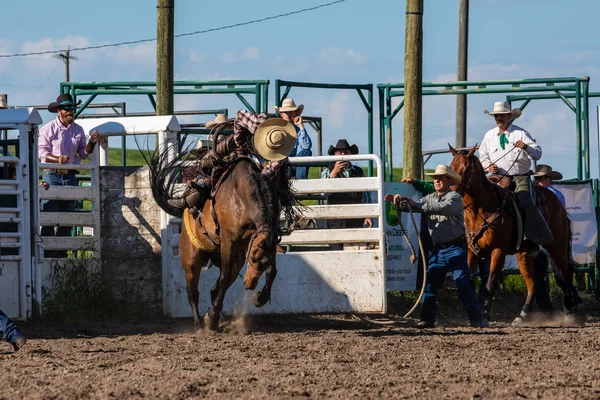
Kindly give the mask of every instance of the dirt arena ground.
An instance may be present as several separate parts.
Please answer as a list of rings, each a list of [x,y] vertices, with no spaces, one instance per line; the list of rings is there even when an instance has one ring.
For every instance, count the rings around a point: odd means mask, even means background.
[[[441,321],[443,325],[427,332],[412,327],[414,321],[384,327],[370,325],[351,317],[265,317],[227,322],[221,334],[191,330],[191,320],[173,320],[145,323],[96,323],[81,327],[50,326],[39,324],[21,324],[30,339],[26,347],[16,354],[8,344],[0,344],[0,399],[77,399],[100,398],[132,399],[143,398],[176,399],[199,398],[287,398],[296,397],[335,398],[484,399],[493,398],[600,399],[600,318],[590,317],[583,328],[543,327],[511,328],[507,321],[495,322],[490,329],[465,328],[452,321]]]

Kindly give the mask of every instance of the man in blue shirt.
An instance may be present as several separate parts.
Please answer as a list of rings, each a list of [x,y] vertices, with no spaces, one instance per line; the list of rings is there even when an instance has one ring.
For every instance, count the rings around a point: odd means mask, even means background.
[[[302,117],[301,115],[305,106],[303,105],[296,106],[295,101],[291,98],[287,98],[283,100],[281,107],[274,107],[283,119],[293,124],[297,134],[296,145],[289,157],[293,157],[312,156],[312,141],[304,126]],[[308,166],[299,166],[295,168],[297,179],[307,179],[308,175]]]
[[[535,183],[539,186],[545,187],[553,192],[557,196],[561,203],[565,209],[565,199],[563,194],[557,189],[552,185],[552,181],[558,181],[564,179],[561,173],[553,170],[549,165],[540,164],[536,166],[536,173],[533,175]]]

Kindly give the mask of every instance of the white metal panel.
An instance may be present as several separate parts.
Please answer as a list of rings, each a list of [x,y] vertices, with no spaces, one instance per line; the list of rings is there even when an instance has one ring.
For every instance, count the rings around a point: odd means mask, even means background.
[[[40,200],[93,200],[95,197],[95,188],[90,186],[90,187],[62,186],[51,186],[46,190],[40,190],[38,195]]]
[[[271,302],[260,308],[253,307],[251,299],[252,295],[263,287],[265,278],[262,276],[255,292],[244,290],[242,279],[238,278],[227,292],[223,310],[225,314],[230,315],[236,311],[251,314],[319,313],[323,312],[340,313],[350,312],[371,313],[385,313],[383,278],[383,261],[378,250],[365,250],[353,252],[336,252],[335,257],[329,252],[312,252],[308,253],[278,254],[277,263],[278,273],[272,288]],[[191,310],[187,298],[184,273],[179,263],[179,257],[174,257],[170,263],[169,280],[174,283],[169,292],[168,303],[171,317],[191,317]],[[199,286],[200,293],[199,310],[202,315],[211,307],[209,291],[219,277],[219,268],[213,267],[201,274]],[[246,267],[241,272],[242,277]]]
[[[90,236],[62,237],[55,236],[53,237],[47,237],[42,237],[44,249],[49,250],[92,250],[94,246],[94,237]]]
[[[375,218],[379,216],[381,212],[380,208],[378,204],[351,204],[347,205],[316,205],[308,207],[303,211],[302,216],[309,219],[344,219],[350,216],[353,218],[365,218],[370,217]]]
[[[381,242],[383,238],[380,230],[376,228],[364,228],[362,229],[318,229],[296,230],[292,232],[289,236],[282,237],[282,244],[312,244],[347,243]]]
[[[21,260],[15,261],[9,261],[4,259],[9,257],[5,255],[0,263],[0,309],[11,318],[17,318],[21,316],[20,303],[21,303],[20,292],[20,270]]]
[[[88,227],[93,227],[97,225],[95,219],[96,213],[92,212],[88,213],[78,212],[44,212],[40,214],[39,224],[43,225],[83,226]]]
[[[38,131],[29,122],[41,122],[39,115],[35,109],[12,109],[8,110],[0,110],[0,128],[3,127],[18,130],[19,147],[19,158],[12,156],[4,156],[0,158],[1,162],[10,162],[16,164],[16,176],[14,180],[2,182],[0,193],[2,197],[15,196],[15,207],[3,207],[0,211],[0,221],[14,224],[16,231],[0,233],[3,247],[17,250],[17,255],[0,254],[0,307],[9,317],[17,319],[27,319],[31,314],[32,307],[31,298],[32,281],[31,272],[31,238],[30,215],[29,167],[27,162],[29,155],[29,134]]]
[[[7,109],[0,109],[0,125],[10,124],[12,125],[17,124],[33,124],[38,125],[43,123],[42,119],[38,111],[34,108],[11,108]]]
[[[96,129],[102,136],[117,136],[143,134],[154,134],[166,131],[179,132],[181,129],[176,116],[147,116],[145,117],[131,117],[109,118],[99,118],[77,119],[76,123],[80,125],[88,135]]]
[[[293,180],[293,187],[296,192],[300,194],[322,193],[326,192],[330,193],[335,192],[349,192],[372,191],[377,191],[379,184],[379,178],[375,177],[362,177],[364,178],[327,179]]]
[[[97,167],[93,164],[61,164],[59,169],[76,170],[93,170]],[[57,168],[57,164],[55,163],[39,163],[38,166],[41,169],[55,169]]]

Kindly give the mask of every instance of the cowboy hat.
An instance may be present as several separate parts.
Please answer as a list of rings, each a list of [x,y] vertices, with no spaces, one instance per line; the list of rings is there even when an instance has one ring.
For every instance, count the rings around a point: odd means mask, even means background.
[[[219,124],[225,123],[228,122],[228,117],[224,114],[217,114],[214,120],[211,120],[207,122],[206,121],[205,128],[210,129]]]
[[[271,161],[276,161],[281,160],[289,156],[295,146],[297,134],[293,125],[281,118],[274,118],[264,121],[256,130],[253,139],[254,148],[259,155],[265,159]]]
[[[335,146],[330,145],[328,152],[329,155],[334,155],[335,151],[345,149],[349,149],[352,155],[353,154],[359,154],[359,150],[355,143],[351,147],[349,144],[346,139],[340,139]]]
[[[57,98],[55,102],[51,102],[48,106],[48,111],[54,113],[56,113],[60,107],[67,106],[76,106],[79,104],[81,104],[81,100],[76,104],[73,100],[72,96],[69,94],[62,94],[57,97]]]
[[[303,112],[304,106],[303,104],[296,106],[295,101],[291,98],[287,98],[282,101],[281,107],[274,106],[274,108],[278,113],[283,112],[297,111],[299,115]]]
[[[484,114],[485,114],[493,116],[499,114],[511,114],[513,118],[514,119],[519,118],[521,116],[522,110],[518,109],[518,108],[510,110],[510,105],[506,102],[495,102],[494,107],[492,112],[487,111],[489,110],[484,110]]]
[[[540,164],[536,166],[536,171],[533,175],[533,177],[539,177],[546,176],[550,178],[554,181],[558,181],[563,179],[563,175],[559,172],[555,171],[548,165],[542,164]]]
[[[208,149],[205,147],[202,139],[198,139],[197,143],[196,144],[196,148],[189,151],[189,153],[196,157],[207,151]]]
[[[460,175],[454,171],[449,168],[448,166],[441,164],[436,166],[436,170],[432,173],[427,173],[424,175],[433,176],[446,176],[450,178],[452,182],[453,185],[457,185],[461,183],[462,179]]]

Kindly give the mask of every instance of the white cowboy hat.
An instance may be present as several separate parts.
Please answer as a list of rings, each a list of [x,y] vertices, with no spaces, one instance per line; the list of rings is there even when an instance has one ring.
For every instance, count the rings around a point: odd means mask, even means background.
[[[274,106],[274,108],[278,113],[280,112],[284,112],[297,111],[299,115],[303,112],[304,106],[303,104],[296,106],[295,101],[291,98],[287,98],[282,101],[281,107]]]
[[[519,118],[521,116],[522,110],[518,109],[518,108],[510,110],[510,105],[506,102],[495,102],[494,107],[492,112],[487,111],[489,110],[484,110],[485,114],[493,116],[497,114],[511,114],[513,117],[513,119]]]
[[[215,126],[219,124],[224,123],[228,121],[228,119],[225,114],[217,114],[214,120],[213,120],[206,122],[205,126],[207,129],[211,129]]]
[[[452,182],[453,185],[457,185],[461,183],[462,179],[460,175],[456,172],[452,170],[447,166],[442,164],[438,165],[437,164],[436,170],[432,173],[427,173],[424,175],[433,176],[446,176],[450,178]]]
[[[533,174],[534,177],[539,177],[546,176],[550,178],[554,181],[558,181],[563,179],[563,175],[559,172],[558,171],[554,171],[549,165],[542,164],[538,164],[536,167],[536,173]]]
[[[198,139],[195,149],[193,149],[189,151],[192,155],[197,156],[200,154],[201,154],[207,150],[203,148],[204,146],[202,139]]]
[[[265,159],[271,161],[276,161],[281,160],[289,156],[295,146],[297,134],[293,125],[281,118],[274,118],[264,121],[256,130],[253,139],[254,148],[259,155]]]

